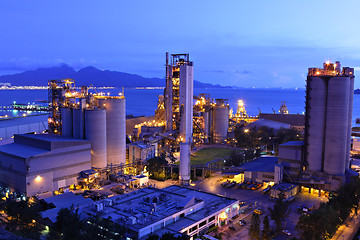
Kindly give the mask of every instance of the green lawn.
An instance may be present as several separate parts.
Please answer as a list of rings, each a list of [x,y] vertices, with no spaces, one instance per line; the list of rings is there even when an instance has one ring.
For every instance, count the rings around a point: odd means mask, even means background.
[[[230,155],[233,150],[234,149],[222,148],[204,148],[192,154],[191,155],[191,164],[196,165],[201,165],[213,160],[223,158],[230,156]]]

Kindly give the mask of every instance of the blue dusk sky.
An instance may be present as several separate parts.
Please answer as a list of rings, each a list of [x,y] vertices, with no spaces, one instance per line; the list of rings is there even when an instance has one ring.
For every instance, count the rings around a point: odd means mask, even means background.
[[[359,17],[360,1],[267,0],[259,1],[247,1],[233,0],[222,1],[200,0],[164,1],[151,0],[133,1],[111,0],[102,1],[82,0],[41,0],[1,0],[0,5],[0,28],[1,32],[0,57],[0,75],[15,73],[42,67],[56,66],[65,63],[77,69],[91,65],[104,70],[112,70],[138,74],[147,77],[164,77],[165,52],[176,53],[189,53],[194,65],[194,80],[216,84],[244,87],[304,87],[308,67],[321,67],[325,60],[340,60],[343,66],[355,67],[355,74],[360,75],[360,36]],[[360,87],[360,82],[356,80],[355,87]]]

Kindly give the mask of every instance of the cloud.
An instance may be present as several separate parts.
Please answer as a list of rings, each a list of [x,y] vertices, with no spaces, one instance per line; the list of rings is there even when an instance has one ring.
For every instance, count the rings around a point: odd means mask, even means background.
[[[202,72],[215,73],[229,73],[223,70],[206,70]]]
[[[253,72],[249,70],[244,70],[240,71],[236,70],[233,72],[237,74],[241,74],[248,75],[253,73]]]

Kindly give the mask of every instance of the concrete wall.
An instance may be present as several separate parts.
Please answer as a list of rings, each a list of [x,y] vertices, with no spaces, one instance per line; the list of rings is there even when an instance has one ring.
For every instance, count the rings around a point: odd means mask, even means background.
[[[91,163],[90,144],[85,144],[56,150],[43,155],[37,156],[33,158],[29,159],[29,171],[26,178],[27,188],[27,196],[32,196],[36,194],[49,191],[50,192],[57,190],[61,187],[66,187],[77,183],[77,178],[80,172],[91,168]]]
[[[2,153],[0,153],[0,182],[12,188],[12,191],[17,190],[21,192],[26,192],[26,179],[25,177],[27,169],[26,165],[25,160],[24,158],[18,158]]]
[[[47,121],[42,121],[44,122],[31,123],[27,124],[23,124],[15,126],[3,127],[0,128],[0,138],[5,139],[6,139],[10,138],[14,136],[14,134],[24,134],[32,132],[41,133],[48,128]]]
[[[60,148],[30,157],[23,158],[2,152],[0,155],[0,181],[14,190],[22,192],[29,196],[46,192],[51,192],[57,190],[61,187],[66,187],[77,183],[77,178],[80,172],[91,168],[91,163],[90,144],[78,144],[74,143],[71,147]],[[18,144],[20,150],[22,145]]]

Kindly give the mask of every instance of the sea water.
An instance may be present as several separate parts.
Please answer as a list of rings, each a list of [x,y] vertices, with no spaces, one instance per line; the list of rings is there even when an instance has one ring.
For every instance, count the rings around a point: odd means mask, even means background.
[[[228,99],[231,108],[236,112],[237,105],[237,101],[241,99],[244,103],[248,114],[254,117],[260,113],[278,113],[281,103],[285,101],[290,114],[303,114],[305,110],[305,88],[291,89],[269,88],[268,89],[250,88],[194,88],[194,96],[203,93],[210,94],[210,98],[215,99],[221,98]],[[125,89],[124,92],[126,99],[126,115],[147,116],[154,115],[158,100],[158,95],[163,95],[164,89]],[[11,106],[13,102],[29,104],[48,99],[48,90],[0,90],[0,106]],[[355,127],[355,119],[360,116],[359,108],[360,104],[360,95],[354,94],[353,122]],[[97,90],[97,92],[104,92],[105,94],[118,95],[122,90],[117,88],[104,90]],[[0,115],[6,115],[14,116],[20,113],[15,111],[1,111]],[[27,114],[34,114],[30,112]]]

